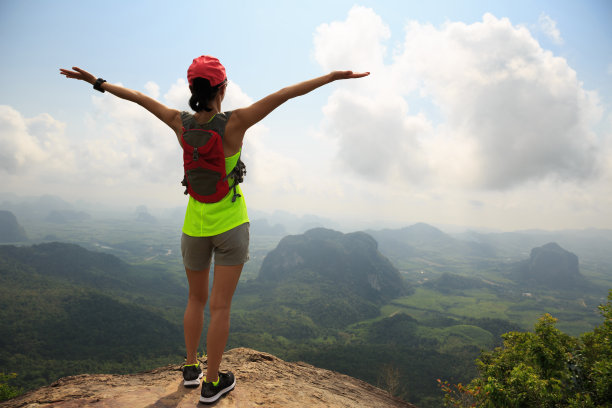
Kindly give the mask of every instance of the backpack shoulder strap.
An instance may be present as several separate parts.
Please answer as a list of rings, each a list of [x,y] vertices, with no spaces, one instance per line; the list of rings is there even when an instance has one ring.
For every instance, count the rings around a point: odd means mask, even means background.
[[[181,118],[182,124],[185,130],[195,129],[206,129],[213,130],[223,136],[224,130],[227,123],[233,111],[228,111],[219,113],[215,115],[209,123],[203,124],[198,124],[195,119],[194,115],[190,113],[185,111],[181,111]]]
[[[195,119],[193,114],[190,113],[185,111],[181,111],[180,114],[181,119],[183,127],[187,129],[193,127],[196,123]]]
[[[211,125],[211,129],[216,131],[223,139],[224,135],[226,126],[233,111],[227,111],[216,114],[210,124]]]
[[[200,124],[196,122],[194,115],[182,110],[181,115],[182,126],[181,143],[184,147],[190,144],[186,144],[184,136],[186,132],[193,130],[214,131],[222,138],[224,137],[225,129],[227,123],[233,111],[228,111],[216,114],[207,124]]]
[[[193,148],[185,141],[184,136],[185,132],[193,127],[195,123],[195,119],[193,115],[185,111],[180,111],[180,115],[182,123],[182,131],[180,136],[180,140],[183,150],[187,149],[190,152]]]

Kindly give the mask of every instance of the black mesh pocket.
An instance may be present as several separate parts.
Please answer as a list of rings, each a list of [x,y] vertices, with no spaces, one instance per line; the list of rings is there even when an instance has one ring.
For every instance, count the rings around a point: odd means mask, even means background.
[[[195,193],[204,196],[213,195],[216,191],[217,184],[221,177],[220,173],[209,169],[201,168],[187,170],[187,176],[191,187]]]

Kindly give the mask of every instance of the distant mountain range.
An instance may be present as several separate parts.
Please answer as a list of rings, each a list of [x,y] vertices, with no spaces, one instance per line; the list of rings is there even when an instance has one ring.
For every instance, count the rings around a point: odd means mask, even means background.
[[[43,220],[50,212],[57,211],[75,211],[74,206],[57,196],[49,195],[45,195],[34,197],[18,197],[14,195],[4,193],[0,195],[0,208],[11,212],[21,219],[30,219]]]
[[[419,254],[431,252],[436,254],[443,253],[447,253],[451,255],[486,257],[495,256],[495,249],[486,243],[467,240],[461,240],[457,239],[435,227],[424,223],[417,223],[410,226],[398,229],[387,229],[375,231],[371,230],[366,231],[375,238],[379,243],[379,245],[387,251],[394,251],[404,253],[408,252],[414,254]]]
[[[509,264],[522,261],[531,256],[532,250],[552,242],[580,256],[581,262],[597,270],[605,269],[605,265],[612,265],[612,231],[606,230],[524,231],[497,233],[480,233],[471,231],[459,234],[448,234],[428,224],[420,223],[398,229],[370,230],[366,231],[378,241],[380,251],[386,256],[401,270],[417,272],[422,270],[463,274],[478,270],[497,269],[503,264]]]
[[[532,230],[492,233],[480,233],[472,231],[452,236],[458,239],[487,245],[495,249],[497,256],[502,258],[523,259],[528,256],[533,248],[542,246],[547,243],[554,242],[564,248],[578,254],[583,262],[612,264],[612,230],[594,229],[584,229],[582,230],[564,230],[554,231]]]
[[[490,258],[507,258],[515,262],[528,256],[532,248],[553,242],[579,255],[583,262],[612,263],[612,230],[594,229],[549,231],[539,230],[527,230],[508,232],[483,232],[471,230],[460,233],[445,233],[440,229],[424,223],[419,223],[397,229],[365,230],[378,241],[380,250],[400,269],[404,269],[407,257],[419,256],[420,260],[411,260],[408,266],[417,269],[436,258],[436,264],[447,272],[460,272],[464,266],[483,266]],[[134,207],[109,208],[86,202],[70,203],[57,196],[49,195],[26,197],[0,191],[0,209],[12,212],[27,228],[39,222],[81,222],[91,215],[91,223],[99,222],[101,216],[106,222],[109,218],[134,219]],[[282,237],[287,234],[303,233],[309,229],[320,227],[348,230],[338,222],[313,215],[297,215],[282,211],[266,213],[252,209],[249,213],[252,223],[251,235]],[[184,207],[176,209],[156,210],[150,213],[160,222],[180,222],[184,215]],[[149,217],[138,217],[142,225],[148,225],[154,220]],[[349,230],[355,230],[364,226],[351,225]],[[376,225],[375,220],[371,220],[367,225]]]

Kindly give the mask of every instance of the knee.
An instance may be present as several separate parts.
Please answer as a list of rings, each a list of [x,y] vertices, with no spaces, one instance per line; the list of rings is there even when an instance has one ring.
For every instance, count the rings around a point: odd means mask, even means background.
[[[230,302],[220,301],[213,299],[212,298],[209,306],[210,308],[211,317],[214,316],[219,316],[228,315],[229,317],[231,306],[231,300]]]
[[[190,291],[188,298],[189,302],[194,304],[201,305],[202,309],[206,305],[207,299],[207,294],[203,293],[191,293]]]

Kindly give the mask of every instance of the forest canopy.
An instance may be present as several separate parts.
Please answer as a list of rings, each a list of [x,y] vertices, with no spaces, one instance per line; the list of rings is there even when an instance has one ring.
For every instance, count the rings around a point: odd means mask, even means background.
[[[543,315],[536,324],[534,332],[510,332],[503,335],[504,345],[489,352],[483,352],[477,362],[479,375],[467,385],[458,384],[454,385],[438,380],[445,395],[446,406],[457,407],[570,407],[574,408],[609,407],[612,400],[612,290],[610,290],[607,303],[599,306],[604,321],[591,332],[585,333],[579,337],[573,337],[563,333],[555,327],[556,320],[549,314]]]

